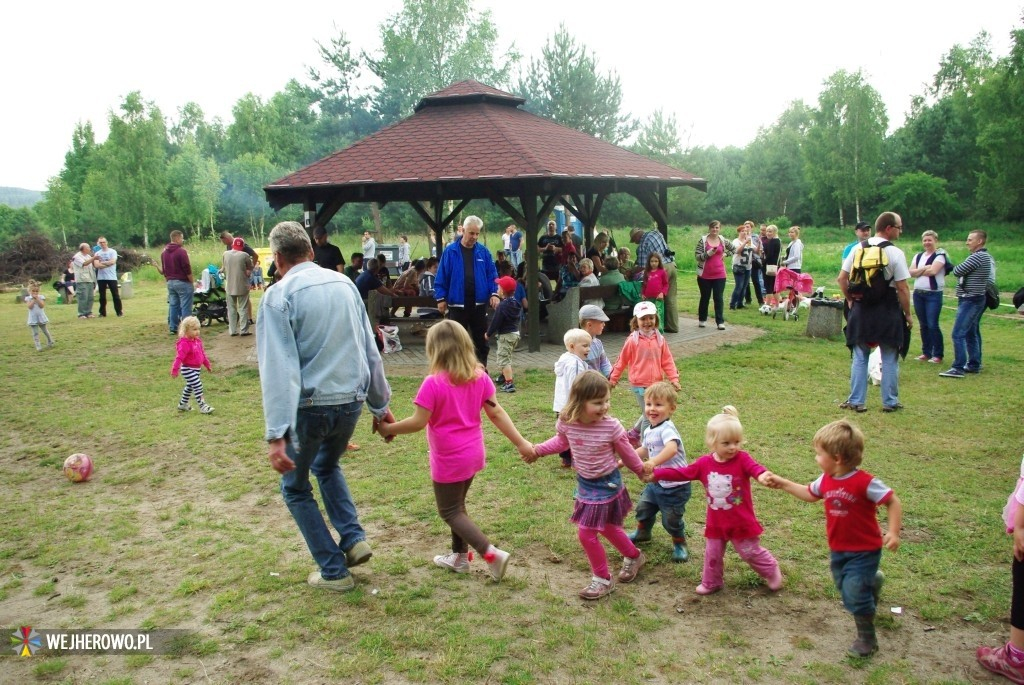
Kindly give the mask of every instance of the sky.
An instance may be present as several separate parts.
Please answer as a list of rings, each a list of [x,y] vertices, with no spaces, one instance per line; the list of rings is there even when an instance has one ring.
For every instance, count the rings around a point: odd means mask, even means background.
[[[982,29],[990,33],[995,56],[1008,54],[1011,30],[1022,27],[1024,0],[975,0],[971,2],[888,0],[837,3],[803,0],[684,2],[677,0],[474,0],[477,11],[489,10],[499,31],[499,49],[514,44],[527,66],[563,22],[572,35],[597,55],[599,71],[620,76],[625,111],[642,120],[656,110],[675,115],[683,147],[746,145],[798,98],[813,106],[827,77],[839,69],[860,70],[886,103],[891,130],[902,125],[912,97],[923,93],[943,57],[955,44],[967,45]],[[228,124],[234,103],[249,92],[268,99],[292,78],[304,80],[309,66],[322,66],[316,47],[344,31],[356,50],[379,51],[379,24],[400,9],[402,0],[293,0],[277,3],[255,0],[245,3],[189,0],[155,3],[95,0],[91,3],[37,0],[11,3],[0,12],[0,68],[4,97],[0,112],[0,185],[44,191],[47,179],[60,173],[77,122],[92,121],[99,143],[106,138],[108,117],[134,89],[172,119],[186,102],[198,102],[208,119],[218,115]]]

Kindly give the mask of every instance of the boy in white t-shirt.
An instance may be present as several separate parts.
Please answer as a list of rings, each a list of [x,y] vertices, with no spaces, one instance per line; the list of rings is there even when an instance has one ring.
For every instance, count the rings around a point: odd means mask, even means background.
[[[637,528],[629,537],[636,543],[649,541],[657,515],[660,510],[663,525],[672,538],[673,546],[672,558],[675,563],[687,562],[689,558],[685,534],[685,507],[691,496],[691,485],[689,481],[652,481],[645,486],[636,508]],[[642,445],[636,452],[651,468],[658,467],[682,468],[687,466],[686,454],[681,436],[671,419],[676,407],[676,391],[670,383],[662,381],[649,386],[644,393],[644,413],[650,424],[642,435]]]

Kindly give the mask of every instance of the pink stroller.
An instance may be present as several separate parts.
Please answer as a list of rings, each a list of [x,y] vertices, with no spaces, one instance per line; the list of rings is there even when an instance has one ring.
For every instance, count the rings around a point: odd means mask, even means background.
[[[782,312],[785,320],[799,318],[798,310],[799,304],[804,295],[810,295],[813,290],[813,278],[808,274],[799,273],[784,267],[778,269],[775,282],[775,294],[773,305],[772,317],[775,318],[777,313]]]

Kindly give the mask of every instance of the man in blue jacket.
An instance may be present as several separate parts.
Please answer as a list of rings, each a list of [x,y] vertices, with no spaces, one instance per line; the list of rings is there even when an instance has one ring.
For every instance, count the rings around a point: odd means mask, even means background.
[[[465,327],[473,340],[478,360],[486,367],[489,350],[485,338],[487,326],[486,315],[488,305],[495,307],[500,303],[495,282],[497,275],[492,255],[486,247],[478,242],[483,223],[480,218],[470,215],[463,221],[461,238],[446,247],[442,253],[434,285],[439,311]]]

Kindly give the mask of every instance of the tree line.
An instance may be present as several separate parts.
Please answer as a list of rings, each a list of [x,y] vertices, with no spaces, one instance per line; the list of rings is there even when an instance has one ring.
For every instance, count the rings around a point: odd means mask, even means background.
[[[63,245],[103,232],[115,245],[161,243],[170,228],[181,228],[191,237],[211,236],[224,229],[262,241],[268,226],[282,218],[296,218],[301,208],[288,207],[277,217],[264,201],[263,186],[411,114],[420,97],[468,77],[523,96],[527,110],[706,178],[709,192],[673,188],[668,199],[672,224],[703,223],[708,220],[841,225],[874,215],[881,206],[898,208],[911,225],[940,225],[961,218],[1011,220],[1024,219],[1024,29],[1013,28],[1010,54],[993,56],[988,34],[980,33],[968,46],[954,45],[940,60],[931,84],[915,98],[905,123],[890,135],[886,105],[861,72],[837,71],[825,81],[816,104],[795,101],[745,147],[682,147],[676,119],[658,110],[642,121],[622,109],[622,84],[614,70],[602,71],[598,55],[560,26],[538,55],[525,62],[513,45],[503,46],[489,12],[475,12],[471,0],[405,0],[402,8],[379,26],[380,47],[375,52],[355,51],[344,32],[318,47],[321,62],[267,99],[248,93],[234,105],[230,121],[207,117],[198,103],[188,102],[169,117],[136,90],[108,114],[108,139],[97,143],[92,122],[76,124],[62,170],[48,181],[43,200],[31,208],[0,207],[0,245],[25,231],[38,229]],[[422,223],[410,207],[347,206],[332,219],[333,230],[359,232],[364,230],[423,231]],[[601,224],[610,227],[649,223],[649,216],[632,197],[613,196],[605,203]],[[492,226],[505,226],[510,220],[486,201],[468,207]]]

